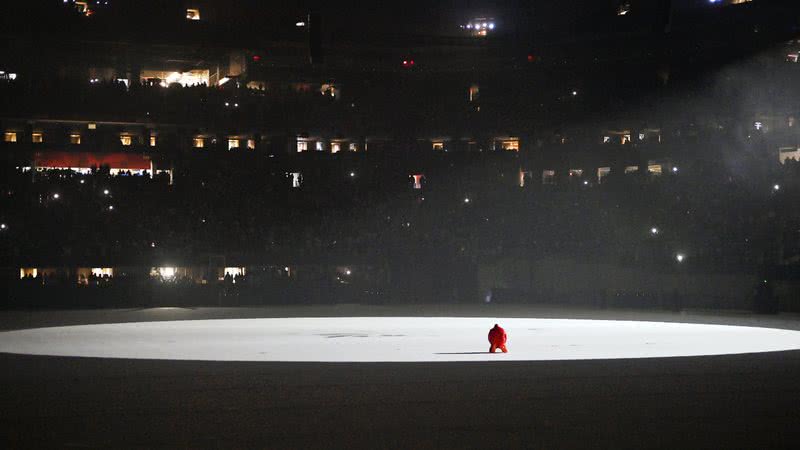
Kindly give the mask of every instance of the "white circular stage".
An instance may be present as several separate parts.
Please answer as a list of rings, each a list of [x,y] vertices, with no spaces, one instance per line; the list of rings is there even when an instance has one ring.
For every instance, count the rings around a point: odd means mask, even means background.
[[[318,362],[426,362],[449,361],[530,361],[670,357],[766,352],[800,349],[800,331],[733,326],[631,321],[501,318],[396,317],[346,317],[342,318],[287,318],[173,321],[121,323],[29,329],[0,333],[0,353],[85,357],[175,360]],[[507,330],[509,353],[488,354],[487,332],[496,322]]]

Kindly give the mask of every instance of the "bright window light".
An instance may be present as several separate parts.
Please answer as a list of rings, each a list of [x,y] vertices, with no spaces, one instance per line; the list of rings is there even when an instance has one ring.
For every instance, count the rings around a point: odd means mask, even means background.
[[[243,267],[225,267],[224,270],[224,275],[229,275],[235,277],[239,277],[245,275],[245,268]]]
[[[111,268],[92,268],[91,271],[92,274],[98,277],[108,276],[109,277],[113,277],[113,269]]]
[[[421,174],[414,174],[413,176],[412,174],[413,182],[413,187],[416,191],[422,189],[422,181],[423,175]]]
[[[292,179],[292,187],[294,188],[298,188],[301,186],[302,182],[302,176],[300,172],[294,172],[290,174]]]

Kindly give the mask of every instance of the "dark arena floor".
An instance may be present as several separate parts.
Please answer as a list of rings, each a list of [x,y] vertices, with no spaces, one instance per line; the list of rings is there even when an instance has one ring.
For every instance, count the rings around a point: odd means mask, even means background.
[[[200,448],[223,449],[246,448],[520,448],[563,449],[594,448],[635,449],[652,448],[731,449],[798,448],[800,441],[800,350],[706,356],[509,361],[498,355],[498,361],[310,362],[138,359],[0,354],[2,389],[0,393],[0,445],[4,448]],[[696,323],[800,330],[800,317],[706,312],[668,313],[475,305],[379,307],[342,305],[323,307],[279,307],[238,309],[180,308],[74,311],[7,311],[0,313],[0,329],[7,331],[43,327],[180,320],[306,317],[380,317],[550,318]],[[481,343],[492,322],[476,332]],[[515,352],[513,330],[509,330],[510,355]]]

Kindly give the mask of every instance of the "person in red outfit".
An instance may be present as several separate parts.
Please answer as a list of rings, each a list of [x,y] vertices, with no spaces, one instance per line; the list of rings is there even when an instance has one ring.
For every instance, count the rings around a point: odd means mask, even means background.
[[[490,348],[489,352],[494,353],[498,348],[504,353],[508,352],[506,345],[507,337],[505,330],[496,323],[493,328],[489,332],[488,337],[490,344]]]

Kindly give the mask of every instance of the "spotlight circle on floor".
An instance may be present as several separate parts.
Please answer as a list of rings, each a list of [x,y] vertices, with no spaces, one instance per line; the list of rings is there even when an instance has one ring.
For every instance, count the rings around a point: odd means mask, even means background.
[[[84,357],[173,360],[317,362],[433,362],[456,361],[534,361],[672,357],[752,353],[800,349],[800,331],[736,326],[632,321],[508,318],[394,317],[325,317],[321,318],[277,318],[136,322],[27,329],[0,333],[0,353]],[[508,331],[509,354],[488,354],[487,332],[496,322]]]

